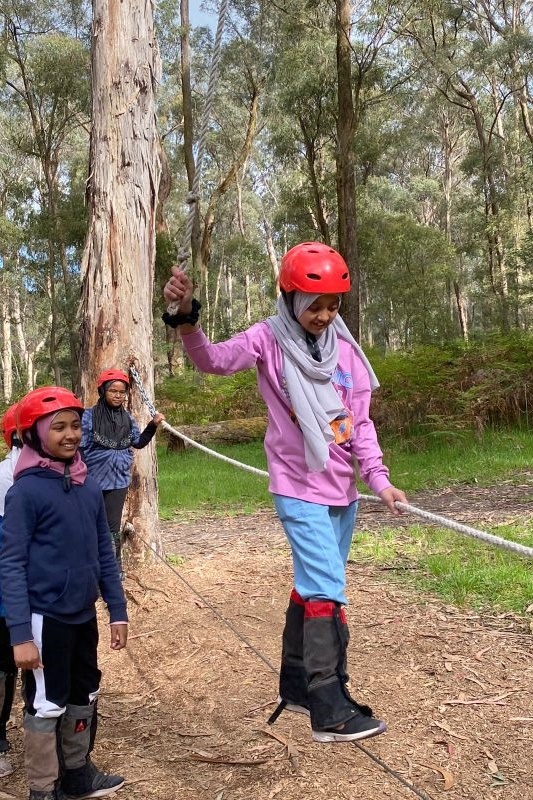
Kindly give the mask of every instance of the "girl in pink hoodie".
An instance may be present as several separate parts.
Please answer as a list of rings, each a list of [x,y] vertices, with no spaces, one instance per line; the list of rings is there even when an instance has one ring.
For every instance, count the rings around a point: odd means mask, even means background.
[[[349,637],[344,607],[347,603],[345,569],[351,543],[357,509],[356,468],[361,479],[377,494],[394,514],[399,514],[395,501],[406,502],[405,494],[391,484],[369,413],[371,391],[379,385],[370,364],[338,314],[342,295],[350,289],[349,270],[343,258],[331,246],[307,241],[290,249],[282,259],[279,282],[281,290],[275,315],[224,342],[212,344],[198,324],[200,305],[192,296],[193,286],[186,273],[174,266],[164,291],[166,301],[179,303],[179,314],[162,316],[167,325],[179,326],[185,351],[200,371],[223,375],[256,367],[259,388],[268,410],[268,424],[264,444],[268,463],[269,489],[292,551],[294,579],[283,635],[278,707],[268,722],[273,722],[284,709],[310,714],[313,739],[322,742],[359,740],[385,732],[385,723],[373,717],[371,708],[356,703],[347,690],[346,654]]]

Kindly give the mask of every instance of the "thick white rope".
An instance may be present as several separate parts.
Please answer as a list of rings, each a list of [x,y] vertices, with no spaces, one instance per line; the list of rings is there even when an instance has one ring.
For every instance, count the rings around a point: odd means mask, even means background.
[[[245,470],[268,478],[268,472],[242,463],[210,449],[196,442],[174,428],[164,421],[160,424],[171,433],[190,445],[208,454],[216,457],[221,460]]]
[[[478,539],[497,548],[508,550],[518,555],[533,559],[533,548],[489,533],[424,510],[412,505],[396,501],[395,505],[398,509],[412,514],[440,526],[447,528],[461,534]],[[161,425],[168,431],[190,445],[210,455],[246,471],[268,478],[268,472],[242,463],[201,445],[174,428],[164,420]],[[157,413],[155,407],[149,398],[141,382],[139,374],[132,364],[129,370],[152,417]],[[379,497],[373,495],[359,494],[359,500],[369,502],[384,504]]]
[[[221,52],[222,36],[229,0],[221,0],[216,34],[210,68],[208,84],[202,118],[198,141],[193,182],[191,190],[186,199],[189,207],[185,230],[181,246],[178,252],[178,261],[181,269],[185,271],[191,252],[191,244],[194,221],[198,205],[200,185],[204,155],[211,115],[211,111],[215,94],[215,85],[217,78]],[[172,315],[177,314],[179,310],[179,304],[175,302],[170,304],[167,309],[168,313]]]

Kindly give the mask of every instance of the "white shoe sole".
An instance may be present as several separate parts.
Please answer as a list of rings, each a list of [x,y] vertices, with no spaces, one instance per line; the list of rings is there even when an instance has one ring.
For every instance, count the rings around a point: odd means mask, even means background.
[[[342,733],[342,729],[337,731],[332,730],[324,731],[312,731],[312,736],[313,740],[321,743],[338,742],[355,741],[373,737],[386,732],[388,726],[384,723],[382,723],[375,728],[363,731],[357,733],[345,734]]]
[[[310,713],[309,709],[301,705],[291,703],[287,701],[287,702],[283,710],[298,713],[304,714],[310,717]],[[282,702],[282,698],[278,695],[277,702],[278,704]]]
[[[126,784],[125,780],[118,784],[112,787],[98,789],[85,793],[81,795],[70,795],[66,794],[66,797],[70,800],[86,800],[87,798],[91,798],[104,797],[114,793],[120,789]]]

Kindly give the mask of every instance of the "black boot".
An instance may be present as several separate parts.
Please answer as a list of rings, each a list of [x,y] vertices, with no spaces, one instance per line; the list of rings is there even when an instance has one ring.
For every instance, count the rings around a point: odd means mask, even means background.
[[[61,787],[67,798],[74,800],[82,800],[85,798],[102,797],[114,793],[124,785],[125,780],[122,776],[116,775],[112,775],[99,771],[89,758],[84,766],[72,769],[65,770],[61,782]]]
[[[279,705],[269,719],[267,724],[273,724],[284,709],[301,713],[309,714],[309,708],[307,686],[307,677],[303,661],[303,639],[304,601],[293,588],[286,614],[286,620],[282,638],[282,651],[279,684]]]
[[[29,800],[66,800],[65,796],[62,792],[61,789],[57,787],[48,791],[42,791],[30,789],[29,796]]]
[[[386,724],[372,717],[372,710],[355,702],[346,688],[348,677],[346,673],[346,649],[349,636],[344,609],[338,604],[331,601],[309,601],[305,603],[304,628],[304,661],[308,678],[308,692],[313,738],[322,742],[355,740],[377,735],[386,730]]]
[[[67,797],[79,800],[83,798],[100,797],[113,793],[124,785],[124,777],[117,775],[109,775],[98,770],[89,757],[93,747],[96,730],[96,702],[86,706],[80,706],[68,704],[61,725],[61,747],[64,765],[61,777],[61,788]]]

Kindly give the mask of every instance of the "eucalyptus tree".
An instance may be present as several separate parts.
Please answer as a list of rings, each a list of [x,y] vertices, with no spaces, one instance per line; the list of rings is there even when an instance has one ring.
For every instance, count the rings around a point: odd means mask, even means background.
[[[521,67],[522,77],[527,71],[527,64],[530,59],[526,45],[530,41],[523,24],[527,3],[512,4],[513,8],[523,10],[514,20],[522,19],[521,29],[508,32],[504,24],[500,32],[490,19],[507,11],[506,3],[484,2],[433,3],[420,6],[420,15],[413,14],[412,22],[404,31],[417,46],[429,80],[450,105],[464,110],[472,133],[470,150],[462,166],[478,184],[485,221],[484,228],[486,267],[484,283],[495,301],[494,322],[506,330],[512,323],[511,311],[514,303],[514,318],[517,319],[515,287],[519,279],[509,255],[515,244],[511,233],[520,216],[518,209],[512,213],[514,186],[518,175],[510,157],[512,151],[516,117],[512,112],[514,95],[516,99],[515,107],[520,109],[523,90],[527,91],[527,79],[516,80],[518,63]],[[527,131],[527,114],[523,128]],[[505,29],[508,40],[502,35]]]
[[[49,355],[56,383],[61,382],[61,371],[58,356],[58,349],[63,330],[67,331],[70,353],[69,371],[75,379],[76,367],[76,323],[72,311],[78,292],[78,265],[73,262],[61,218],[69,195],[69,159],[72,151],[87,144],[86,128],[89,92],[88,71],[88,53],[84,42],[59,26],[67,24],[51,3],[37,8],[13,0],[4,6],[5,83],[2,98],[9,103],[11,117],[18,119],[13,128],[12,145],[21,153],[36,160],[40,168],[33,200],[41,219],[41,234],[46,244],[46,266],[52,318],[49,339]]]
[[[212,32],[206,29],[188,29],[188,3],[184,0],[179,5],[181,28],[176,28],[176,17],[172,22],[180,48],[179,57],[173,50],[173,43],[165,29],[163,54],[170,68],[168,83],[165,87],[168,100],[172,87],[176,95],[174,106],[168,101],[163,110],[164,118],[160,117],[160,129],[172,131],[170,136],[164,136],[164,143],[176,178],[175,184],[182,197],[176,197],[176,187],[169,199],[167,220],[170,234],[178,245],[183,241],[184,214],[179,212],[178,201],[183,205],[193,181],[197,167],[194,160],[201,133],[204,152],[200,187],[192,238],[192,262],[187,265],[199,282],[199,290],[208,327],[217,315],[211,304],[221,299],[221,284],[219,276],[230,267],[224,257],[226,236],[243,235],[250,228],[244,216],[249,190],[249,173],[253,168],[253,160],[260,115],[260,104],[268,72],[268,45],[264,45],[258,11],[253,3],[231,3],[229,17],[225,26],[217,80],[213,85],[208,82],[214,45]],[[160,19],[168,19],[172,9],[177,13],[178,4],[169,0],[160,11]],[[207,129],[199,129],[207,101],[211,104]],[[180,72],[168,61],[179,58]],[[225,285],[233,287],[234,281],[228,278]],[[243,274],[243,291],[246,292],[246,276]],[[227,215],[227,225],[222,219]]]
[[[95,399],[97,374],[104,368],[136,365],[149,395],[153,395],[152,308],[155,250],[156,208],[160,176],[159,143],[156,127],[154,95],[160,72],[157,43],[155,39],[151,3],[133,0],[127,4],[114,0],[94,0],[91,48],[92,62],[92,115],[90,171],[87,191],[90,217],[82,265],[82,292],[80,342],[81,387],[86,404]],[[131,545],[138,556],[162,549],[158,523],[155,451],[152,445],[139,452],[136,459],[126,512],[136,531],[149,546],[147,551],[138,537]],[[132,409],[140,416],[143,411],[140,396],[133,392]]]

